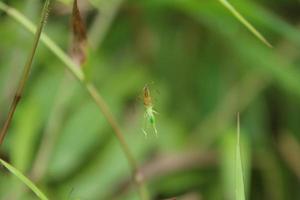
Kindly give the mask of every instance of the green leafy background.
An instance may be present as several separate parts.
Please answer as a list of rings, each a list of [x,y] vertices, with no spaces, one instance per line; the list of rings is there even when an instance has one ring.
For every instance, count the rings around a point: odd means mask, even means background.
[[[300,134],[300,91],[299,50],[300,42],[299,17],[300,2],[293,0],[255,0],[234,0],[230,1],[269,41],[275,48],[268,48],[258,40],[216,0],[91,0],[79,2],[88,29],[90,50],[85,72],[96,85],[120,124],[130,147],[143,170],[152,199],[164,199],[175,197],[180,200],[217,199],[233,199],[235,195],[235,154],[236,112],[241,113],[241,156],[243,163],[246,199],[262,199],[283,200],[300,198]],[[50,199],[67,200],[138,199],[136,189],[130,178],[130,169],[111,128],[81,85],[72,77],[61,62],[44,45],[40,43],[29,80],[0,154],[15,167],[34,180]],[[33,36],[3,12],[0,12],[0,121],[3,125],[18,81],[33,41]],[[69,51],[71,36],[70,20],[72,0],[53,1],[45,31],[64,51]],[[0,200],[37,199],[24,185],[2,168],[0,175]],[[142,89],[146,83],[150,84],[155,109],[159,112],[157,119],[158,139],[153,135],[145,138],[142,131],[144,118],[143,104],[141,99]],[[43,1],[33,0],[22,1],[11,0],[6,2],[23,13],[37,25]],[[43,149],[47,152],[39,159],[38,154]],[[36,177],[41,168],[43,173]]]

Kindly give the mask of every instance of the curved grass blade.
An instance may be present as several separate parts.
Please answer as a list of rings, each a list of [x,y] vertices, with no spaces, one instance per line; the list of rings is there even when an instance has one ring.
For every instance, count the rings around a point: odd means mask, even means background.
[[[237,134],[236,151],[235,170],[235,192],[236,200],[245,200],[245,190],[244,177],[242,163],[241,157],[240,142],[240,119],[239,114],[238,112],[237,119]]]
[[[254,35],[262,42],[266,45],[271,48],[273,47],[267,40],[255,27],[251,25],[251,23],[246,20],[227,0],[219,0],[220,3],[234,15],[237,19],[239,21]]]
[[[36,195],[38,197],[42,200],[49,200],[43,192],[31,181],[26,177],[19,171],[11,165],[3,160],[1,159],[0,158],[0,163],[8,170],[19,179],[33,191]]]

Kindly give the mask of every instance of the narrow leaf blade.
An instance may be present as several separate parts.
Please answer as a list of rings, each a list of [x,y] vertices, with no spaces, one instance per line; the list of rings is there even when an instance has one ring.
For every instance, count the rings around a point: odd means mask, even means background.
[[[234,15],[236,19],[242,23],[246,28],[262,42],[266,45],[271,48],[273,47],[263,35],[249,22],[234,8],[234,6],[230,4],[227,0],[219,0],[220,3]]]
[[[245,190],[244,177],[242,163],[241,155],[240,142],[240,120],[239,115],[238,113],[237,120],[237,137],[236,148],[236,152],[235,171],[235,184],[236,200],[245,200]]]
[[[26,177],[19,171],[14,167],[8,163],[1,159],[0,158],[0,163],[8,170],[24,183],[26,185],[42,200],[48,200],[48,199],[44,193],[30,180]]]

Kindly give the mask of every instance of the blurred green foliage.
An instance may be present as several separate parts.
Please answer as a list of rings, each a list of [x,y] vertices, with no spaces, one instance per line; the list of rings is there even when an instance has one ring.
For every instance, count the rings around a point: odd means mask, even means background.
[[[298,25],[300,5],[298,1],[236,0],[229,1],[275,46],[272,50],[262,44],[217,1],[183,0],[110,0],[78,1],[84,15],[89,32],[90,55],[85,72],[96,85],[120,123],[130,147],[142,168],[153,200],[175,197],[182,199],[232,199],[234,194],[234,180],[236,113],[241,112],[241,147],[246,189],[246,199],[262,199],[283,200],[300,198],[300,143],[299,126],[300,110],[300,86],[299,63],[300,32]],[[66,71],[64,64],[40,43],[30,78],[1,152],[1,157],[32,178],[51,199],[92,199],[138,199],[135,187],[130,180],[130,170],[119,145],[110,127],[80,84]],[[3,12],[0,12],[0,123],[4,123],[20,74],[34,37]],[[70,14],[72,1],[54,1],[45,31],[59,46],[68,52],[70,44]],[[140,97],[143,86],[150,82],[155,109],[160,113],[157,118],[159,137],[145,138],[142,132],[144,118],[142,101]],[[0,178],[0,200],[35,199],[34,195],[30,192],[15,178],[1,169]],[[8,4],[22,12],[37,25],[43,1],[36,0],[21,1],[10,0]]]

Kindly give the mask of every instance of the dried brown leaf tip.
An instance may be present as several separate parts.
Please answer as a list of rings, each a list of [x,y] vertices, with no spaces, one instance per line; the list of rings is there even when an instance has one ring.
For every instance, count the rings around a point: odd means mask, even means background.
[[[73,6],[72,17],[72,22],[73,38],[71,46],[71,55],[72,59],[79,65],[82,66],[85,62],[87,58],[87,38],[86,29],[81,16],[78,6],[77,0],[74,0]]]

